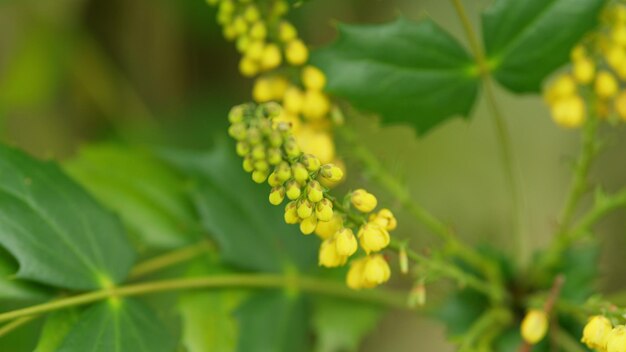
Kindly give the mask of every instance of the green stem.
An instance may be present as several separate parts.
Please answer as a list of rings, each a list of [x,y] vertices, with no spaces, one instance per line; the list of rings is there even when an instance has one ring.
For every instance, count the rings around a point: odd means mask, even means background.
[[[234,274],[230,275],[215,275],[200,277],[155,281],[136,284],[95,291],[53,301],[0,314],[0,322],[41,314],[76,306],[84,305],[112,298],[138,296],[162,292],[197,289],[253,288],[263,289],[282,288],[300,290],[305,292],[359,301],[396,308],[409,309],[406,304],[407,300],[405,294],[387,290],[356,291],[348,288],[342,283],[308,277],[301,277],[267,274]]]
[[[462,24],[471,49],[475,57],[483,83],[485,93],[487,101],[496,129],[496,133],[500,149],[503,168],[511,199],[515,246],[517,255],[521,261],[525,260],[527,251],[525,237],[523,236],[521,216],[522,206],[522,198],[519,191],[520,187],[520,183],[514,168],[515,163],[507,125],[496,99],[493,86],[491,82],[489,64],[478,41],[463,5],[460,0],[452,0],[458,16]]]
[[[626,188],[625,188],[614,194],[609,196],[598,196],[592,209],[587,213],[581,219],[565,237],[566,239],[564,246],[566,246],[580,239],[589,233],[594,225],[606,215],[616,209],[626,207]]]
[[[136,279],[172,266],[188,261],[212,250],[215,249],[214,245],[207,241],[201,241],[199,243],[185,247],[145,261],[136,265],[131,271],[129,275],[129,279]]]
[[[26,316],[14,320],[8,323],[1,327],[0,328],[0,338],[6,335],[14,330],[19,328],[35,319],[37,317],[35,316]]]

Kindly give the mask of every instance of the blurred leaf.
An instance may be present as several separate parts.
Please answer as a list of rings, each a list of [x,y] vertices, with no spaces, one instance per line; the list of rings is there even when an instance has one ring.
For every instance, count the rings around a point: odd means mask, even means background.
[[[597,243],[586,243],[583,245],[569,248],[564,254],[560,262],[560,266],[555,271],[554,275],[561,274],[565,275],[565,281],[561,293],[561,297],[568,299],[570,302],[583,303],[594,293],[595,284],[598,277],[599,277],[598,264],[600,249]]]
[[[488,299],[482,294],[476,291],[469,289],[456,291],[447,298],[436,312],[435,316],[444,322],[447,330],[447,334],[451,337],[457,337],[465,333],[473,324],[489,307]]]
[[[317,52],[312,63],[321,67],[328,77],[328,92],[347,99],[356,106],[381,114],[382,122],[410,122],[419,133],[423,133],[458,114],[467,116],[475,101],[478,89],[478,74],[473,60],[458,42],[429,18],[416,23],[400,18],[394,22],[378,25],[339,25],[340,37],[334,44]]]
[[[0,145],[0,244],[15,256],[20,266],[16,276],[60,287],[85,290],[100,288],[108,282],[118,283],[125,278],[133,262],[133,252],[127,240],[119,219],[99,205],[94,199],[68,177],[53,163],[39,161],[15,149]]]
[[[62,352],[82,352],[86,351],[99,352],[121,351],[144,352],[171,352],[175,351],[176,342],[151,310],[138,301],[127,299],[115,299],[104,302],[98,303],[84,311],[57,351]]]
[[[80,315],[78,309],[64,309],[66,310],[57,311],[52,313],[47,317],[42,329],[37,346],[34,352],[56,352],[64,339],[72,328],[79,320]]]
[[[302,236],[296,228],[283,223],[283,207],[274,207],[268,203],[269,186],[255,184],[241,168],[241,161],[234,152],[234,146],[220,143],[212,152],[200,152],[168,151],[163,153],[165,158],[189,174],[194,181],[192,195],[199,212],[203,226],[218,244],[222,258],[226,262],[244,269],[274,272],[282,272],[294,267],[303,270],[315,267],[318,241],[310,236]]]
[[[320,298],[315,300],[312,322],[317,337],[315,351],[320,352],[357,351],[361,340],[367,334],[375,327],[381,317],[383,310],[378,307],[352,301],[324,298]]]
[[[239,321],[240,331],[237,351],[242,352],[256,351],[269,352],[277,352],[308,351],[310,343],[307,335],[308,331],[307,323],[308,319],[303,297],[282,291],[270,291],[256,294],[249,299],[237,310],[236,315]]]
[[[42,287],[20,280],[18,280],[13,277],[18,268],[17,264],[0,248],[0,301],[36,301],[45,300],[51,296]]]
[[[497,0],[485,11],[482,17],[483,34],[488,60],[494,66],[496,79],[507,88],[515,92],[536,92],[540,90],[543,79],[560,66],[567,62],[571,48],[595,25],[605,0]]]
[[[179,247],[190,242],[197,229],[191,228],[198,223],[194,215],[193,206],[185,195],[181,178],[165,164],[145,151],[135,148],[112,144],[101,144],[82,149],[77,157],[65,164],[65,169],[108,207],[118,213],[128,228],[138,239],[138,245],[154,249],[166,249]]]

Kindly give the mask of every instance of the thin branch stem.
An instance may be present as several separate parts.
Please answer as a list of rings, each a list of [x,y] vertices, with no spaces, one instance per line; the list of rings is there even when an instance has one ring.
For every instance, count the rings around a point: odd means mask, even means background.
[[[129,275],[129,279],[136,279],[175,265],[188,261],[214,249],[214,245],[207,241],[201,241],[202,242],[182,248],[145,261],[136,265],[131,271]]]
[[[8,323],[1,327],[0,328],[0,338],[6,335],[14,330],[19,328],[25,325],[33,320],[37,318],[37,316],[25,316],[16,319]]]
[[[46,313],[71,307],[84,305],[112,298],[139,296],[162,292],[199,289],[249,288],[268,289],[282,288],[359,301],[396,308],[410,309],[406,304],[407,300],[405,294],[388,290],[356,291],[348,288],[342,283],[308,277],[298,277],[294,275],[254,274],[233,274],[231,275],[215,275],[200,277],[154,281],[100,290],[60,299],[45,303],[0,314],[0,322]]]

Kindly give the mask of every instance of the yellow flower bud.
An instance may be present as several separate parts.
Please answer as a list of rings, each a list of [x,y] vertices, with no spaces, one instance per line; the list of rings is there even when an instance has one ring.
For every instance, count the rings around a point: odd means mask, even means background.
[[[246,155],[250,152],[250,146],[248,143],[241,141],[236,144],[236,154],[242,157]]]
[[[365,286],[374,286],[379,285],[389,280],[390,276],[390,270],[389,266],[387,262],[382,255],[372,255],[374,256],[369,256],[365,264],[364,271],[364,281],[368,284]]]
[[[254,146],[254,145],[258,145],[262,141],[262,137],[261,133],[258,128],[254,127],[252,127],[247,130],[247,139],[250,144]]]
[[[616,70],[624,65],[626,60],[626,51],[623,47],[616,45],[612,45],[605,51],[606,60],[611,67]]]
[[[283,159],[282,158],[282,154],[279,148],[269,148],[267,151],[267,161],[268,161],[270,165],[276,165],[280,163]]]
[[[284,219],[287,224],[294,224],[299,223],[300,219],[297,213],[297,203],[294,201],[290,202],[289,202],[285,208]]]
[[[284,182],[291,178],[291,168],[288,163],[283,161],[275,168],[275,171],[278,178],[281,182]]]
[[[245,111],[245,107],[242,105],[236,105],[230,109],[228,117],[230,123],[232,124],[239,123],[243,121]]]
[[[334,212],[333,211],[333,205],[331,201],[326,198],[324,198],[319,201],[316,205],[316,216],[321,222],[325,222],[330,221],[333,217]]]
[[[326,83],[326,77],[321,70],[314,66],[306,66],[302,72],[302,80],[303,84],[307,89],[314,90],[323,90]]]
[[[290,136],[284,143],[284,148],[288,158],[297,158],[301,153],[301,149],[298,144],[296,140],[293,136]]]
[[[285,189],[282,187],[278,186],[273,188],[269,196],[269,202],[273,205],[279,205],[283,202],[285,195]]]
[[[260,40],[264,40],[267,35],[267,29],[264,23],[260,22],[256,22],[251,26],[249,34],[250,38]]]
[[[301,194],[301,187],[296,181],[292,180],[286,183],[286,192],[287,196],[290,200],[294,200],[299,198]]]
[[[589,319],[583,330],[583,336],[581,340],[584,343],[591,349],[596,349],[600,350],[605,348],[607,344],[608,337],[612,330],[612,324],[606,317],[602,316],[594,316]]]
[[[300,184],[304,185],[309,178],[309,173],[302,163],[294,163],[292,166],[292,170],[293,178]]]
[[[524,340],[528,343],[534,345],[541,341],[545,336],[547,332],[548,328],[548,317],[544,310],[533,309],[533,310],[528,311],[521,324],[521,334]]]
[[[328,163],[333,161],[335,157],[335,146],[331,135],[325,131],[321,131],[305,126],[303,126],[296,135],[299,145],[303,152],[317,156],[322,164]]]
[[[318,120],[326,116],[330,109],[330,103],[328,98],[325,94],[320,91],[314,90],[309,90],[305,92],[302,108],[302,115],[311,120]]]
[[[626,352],[626,327],[622,325],[614,327],[607,337],[607,341],[606,350],[608,352]]]
[[[287,2],[283,0],[279,0],[281,1],[276,1],[273,8],[272,9],[272,14],[277,17],[278,17],[282,16],[288,12],[289,6]]]
[[[622,23],[617,25],[616,25],[612,28],[611,33],[611,38],[613,42],[621,46],[626,46],[626,24]]]
[[[352,289],[357,290],[364,288],[364,270],[366,262],[366,258],[362,258],[360,259],[354,260],[350,263],[350,267],[346,279],[346,283],[348,287]]]
[[[579,82],[583,84],[588,84],[592,82],[594,77],[595,71],[595,66],[592,60],[587,58],[583,58],[573,63],[573,75],[575,79]]]
[[[361,246],[366,253],[381,251],[380,250],[388,246],[390,242],[390,236],[387,230],[375,223],[368,223],[360,227],[358,234]]]
[[[296,38],[297,34],[297,31],[294,26],[290,23],[286,21],[282,21],[279,25],[278,31],[280,40],[285,43],[290,41],[295,38]]]
[[[277,173],[275,171],[271,173],[268,178],[268,184],[272,187],[277,187],[282,185],[283,183],[278,177]]]
[[[260,160],[265,159],[266,155],[266,151],[264,146],[262,145],[255,145],[252,149],[252,150],[251,154],[254,160]]]
[[[238,141],[242,141],[248,137],[248,129],[247,131],[246,126],[244,122],[239,122],[237,123],[233,123],[230,127],[229,125],[228,133],[231,137]]]
[[[322,221],[318,222],[318,225],[315,232],[320,238],[325,239],[331,238],[337,231],[343,227],[343,220],[342,215],[334,213],[329,221]],[[316,213],[319,221],[322,218]],[[319,207],[322,202],[318,204],[318,208]]]
[[[296,87],[291,87],[286,90],[284,96],[283,105],[285,109],[289,112],[293,114],[298,114],[301,112],[303,103],[303,95],[301,91]]]
[[[300,230],[303,234],[308,235],[314,232],[317,226],[318,222],[316,217],[315,216],[311,216],[301,221],[300,226]]]
[[[267,171],[258,170],[254,170],[256,171],[253,171],[252,176],[253,181],[259,184],[264,183],[266,180],[269,174]]]
[[[272,95],[274,100],[281,101],[283,100],[286,92],[289,87],[289,81],[283,77],[281,76],[274,76],[276,77],[272,77],[271,84]]]
[[[334,237],[337,249],[337,254],[344,256],[350,256],[354,254],[357,250],[357,242],[354,234],[351,229],[347,228],[343,228],[336,233]]]
[[[323,198],[323,190],[319,182],[313,180],[308,183],[307,188],[307,197],[312,203],[316,203],[322,200]]]
[[[267,172],[269,170],[269,164],[264,160],[256,160],[253,165],[255,170],[263,172],[266,172],[269,174],[269,172]]]
[[[241,53],[245,53],[247,49],[251,42],[249,37],[247,36],[242,36],[238,38],[236,42],[236,47],[237,51]]]
[[[243,168],[246,172],[250,172],[254,171],[254,162],[251,156],[252,155],[248,155],[244,158],[242,166]]]
[[[244,35],[248,30],[248,25],[245,20],[242,16],[239,16],[234,19],[233,23],[233,27],[237,35]]]
[[[582,45],[576,45],[572,50],[570,54],[570,57],[572,61],[577,61],[581,59],[586,58],[587,55],[586,50]]]
[[[388,209],[384,208],[379,211],[379,212],[375,214],[371,214],[368,221],[376,223],[387,230],[390,231],[394,230],[397,226],[397,221],[392,212]]]
[[[304,199],[297,202],[298,206],[297,211],[298,216],[302,219],[305,219],[311,217],[313,213],[313,206],[308,200]]]
[[[599,97],[603,99],[607,99],[613,97],[618,92],[619,86],[616,79],[610,72],[606,71],[600,71],[597,75],[594,88],[596,93]]]
[[[298,39],[293,39],[286,44],[285,54],[287,62],[292,65],[297,66],[304,64],[308,59],[308,49],[302,41]]]
[[[271,70],[279,66],[282,62],[282,58],[279,47],[274,44],[267,44],[263,50],[263,53],[260,62],[261,68],[264,70]]]
[[[261,60],[263,56],[265,45],[263,41],[259,40],[255,40],[250,43],[247,48],[245,55],[247,57],[251,60],[256,62]]]
[[[341,180],[343,177],[343,171],[338,167],[333,164],[324,164],[320,169],[320,176],[332,182],[336,182]]]
[[[257,63],[247,55],[242,57],[239,63],[239,69],[241,74],[245,77],[252,77],[256,75],[259,71],[259,67]]]
[[[586,118],[586,108],[584,102],[580,96],[576,95],[561,99],[555,103],[551,108],[551,112],[553,119],[559,126],[567,128],[575,128],[582,125]]]
[[[226,40],[230,41],[234,40],[237,36],[237,30],[234,25],[227,25],[229,26],[225,26],[223,30],[223,34]]]
[[[315,172],[320,169],[321,164],[319,159],[315,156],[311,154],[304,154],[301,160],[302,163],[306,168],[309,172]]]
[[[352,193],[351,198],[351,202],[356,209],[364,213],[368,213],[375,209],[377,205],[377,200],[375,196],[369,193],[363,189],[357,189]]]
[[[252,5],[249,5],[245,10],[243,16],[248,22],[252,23],[256,22],[260,18],[260,14],[256,6]]]
[[[340,255],[337,251],[337,247],[333,239],[328,239],[323,241],[320,247],[319,254],[319,265],[330,268],[344,265],[347,261],[347,257]]]
[[[253,99],[257,102],[261,103],[271,101],[273,98],[271,83],[270,79],[261,77],[256,80],[254,84],[252,93]]]
[[[548,104],[551,104],[558,100],[562,98],[568,97],[576,93],[577,88],[576,83],[573,77],[569,75],[561,75],[550,84],[547,89],[545,95],[545,99]]]
[[[621,119],[626,121],[626,91],[622,91],[615,99],[615,109],[618,115]]]

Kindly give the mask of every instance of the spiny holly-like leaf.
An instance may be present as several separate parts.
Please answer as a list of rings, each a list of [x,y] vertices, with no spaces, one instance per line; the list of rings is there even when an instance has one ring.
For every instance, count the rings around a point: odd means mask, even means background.
[[[164,153],[166,158],[190,174],[194,181],[192,195],[201,217],[202,224],[207,231],[218,243],[223,260],[238,267],[253,270],[276,272],[281,272],[290,267],[303,270],[316,266],[316,250],[319,242],[314,238],[301,235],[296,227],[287,225],[283,222],[283,208],[270,205],[268,201],[269,186],[255,184],[241,168],[241,161],[234,152],[234,145],[220,143],[213,151],[204,153],[196,152],[169,151]]]
[[[19,262],[17,277],[66,288],[86,290],[99,288],[108,283],[117,283],[125,278],[133,261],[133,253],[118,218],[106,210],[81,188],[69,178],[53,163],[39,161],[15,149],[0,146],[0,245],[6,248]]]
[[[278,352],[309,351],[310,342],[307,336],[307,314],[306,307],[303,297],[279,291],[273,291],[255,294],[238,309],[236,315],[239,321],[240,331],[237,352],[259,351]]]
[[[316,333],[316,352],[357,351],[361,340],[375,327],[383,312],[383,309],[366,304],[336,299],[320,298],[315,301],[312,321],[314,329]]]
[[[542,81],[545,77],[567,61],[571,49],[594,25],[605,0],[496,0],[484,13],[482,17],[483,36],[489,62],[495,69],[495,77],[502,85],[515,92],[535,92],[540,90]]]
[[[400,18],[394,22],[378,25],[339,25],[339,39],[334,44],[315,53],[313,63],[321,67],[328,77],[328,91],[346,99],[358,107],[380,114],[383,121],[412,123],[420,134],[457,115],[468,115],[475,101],[478,89],[478,76],[474,61],[458,42],[431,20],[426,19],[416,23]]]
[[[64,165],[69,174],[81,183],[101,201],[120,215],[129,230],[137,239],[141,248],[156,249],[165,249],[179,247],[190,242],[197,230],[192,227],[196,222],[192,205],[185,195],[181,178],[166,165],[148,152],[135,148],[112,144],[101,144],[82,149],[76,158]]]
[[[128,351],[137,352],[175,352],[175,341],[164,326],[150,309],[136,300],[115,300],[99,303],[84,311],[61,345],[57,352],[82,352],[86,351],[97,352],[124,352]]]

